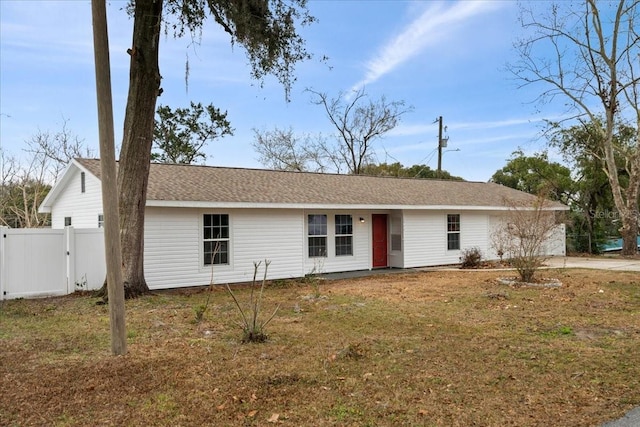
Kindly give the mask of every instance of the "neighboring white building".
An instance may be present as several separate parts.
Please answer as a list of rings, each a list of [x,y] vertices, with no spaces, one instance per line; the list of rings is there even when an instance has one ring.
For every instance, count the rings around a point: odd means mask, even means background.
[[[183,165],[152,164],[149,179],[145,224],[145,275],[150,288],[155,289],[209,284],[213,270],[215,284],[251,281],[254,261],[270,260],[269,279],[300,277],[311,272],[322,273],[383,268],[409,268],[459,263],[462,249],[478,246],[488,259],[496,257],[490,243],[492,228],[508,211],[504,201],[534,202],[535,196],[492,183],[307,173]],[[41,212],[52,212],[52,227],[96,228],[102,226],[102,212],[99,159],[75,159],[41,205]],[[547,246],[549,255],[565,255],[564,225],[560,225],[556,234]],[[550,211],[568,210],[563,204],[550,203]]]

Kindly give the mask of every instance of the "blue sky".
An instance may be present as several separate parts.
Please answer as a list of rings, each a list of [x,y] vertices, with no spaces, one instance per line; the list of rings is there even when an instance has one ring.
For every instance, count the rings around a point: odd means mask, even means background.
[[[533,102],[541,88],[520,89],[504,66],[516,59],[512,44],[521,31],[517,22],[518,4],[510,1],[475,1],[309,0],[309,10],[320,21],[303,30],[309,51],[320,57],[325,55],[330,59],[325,64],[316,59],[298,65],[290,103],[286,102],[283,89],[273,77],[261,82],[252,80],[243,49],[231,47],[228,37],[211,21],[204,27],[201,44],[162,36],[160,58],[163,93],[157,103],[174,107],[186,107],[190,101],[212,104],[227,111],[236,135],[208,143],[206,164],[220,166],[261,167],[252,146],[253,129],[291,128],[300,133],[330,133],[332,129],[320,106],[312,105],[306,87],[335,96],[363,86],[373,99],[384,95],[389,100],[403,100],[414,109],[403,117],[402,124],[375,145],[378,162],[400,162],[406,166],[425,163],[436,169],[438,127],[434,119],[443,115],[450,144],[443,157],[443,168],[466,179],[484,181],[505,164],[511,153],[520,147],[530,153],[544,148],[545,142],[540,136],[542,119],[558,117],[549,105],[541,112]],[[65,118],[69,129],[97,152],[98,143],[90,1],[34,1],[0,0],[0,148],[19,157],[25,141],[39,131],[59,131]],[[132,22],[124,10],[125,0],[108,2],[108,12],[116,144],[120,144],[128,83],[128,48],[131,42]],[[190,69],[188,86],[184,83],[187,56]]]

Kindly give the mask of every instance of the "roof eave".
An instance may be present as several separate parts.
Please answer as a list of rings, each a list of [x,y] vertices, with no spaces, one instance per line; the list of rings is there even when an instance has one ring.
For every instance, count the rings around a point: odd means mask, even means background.
[[[493,211],[509,211],[511,208],[507,206],[475,206],[453,205],[388,205],[366,204],[337,204],[293,203],[253,202],[219,202],[197,201],[153,200],[146,200],[146,207],[196,208],[203,209],[253,209],[257,208],[268,209],[343,209],[366,210],[436,210]],[[568,210],[568,206],[551,206],[542,209],[549,211]]]

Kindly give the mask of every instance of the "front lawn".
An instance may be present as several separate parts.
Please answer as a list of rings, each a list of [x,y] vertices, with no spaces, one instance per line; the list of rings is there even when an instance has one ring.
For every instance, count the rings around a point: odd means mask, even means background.
[[[0,302],[0,425],[96,426],[101,425],[215,426],[276,425],[303,426],[472,426],[598,426],[640,404],[640,279],[637,273],[605,272],[586,270],[556,270],[541,273],[562,280],[561,289],[509,287],[495,281],[506,272],[464,271],[379,275],[359,279],[323,282],[316,288],[310,282],[273,282],[264,294],[264,317],[280,303],[281,309],[267,328],[270,340],[261,344],[241,344],[240,317],[229,295],[221,287],[214,289],[202,322],[195,322],[197,308],[207,300],[207,289],[162,292],[127,302],[128,355],[121,357],[110,356],[108,308],[85,296]],[[248,288],[236,289],[238,300],[247,301]]]

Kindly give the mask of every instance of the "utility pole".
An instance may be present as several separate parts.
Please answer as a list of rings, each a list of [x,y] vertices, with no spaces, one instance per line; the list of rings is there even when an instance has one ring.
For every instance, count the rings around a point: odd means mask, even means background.
[[[442,116],[439,116],[438,121],[439,125],[438,142],[438,157],[437,172],[436,177],[439,178],[441,174],[442,160],[442,144],[443,138],[442,140],[443,132],[443,120]]]
[[[442,167],[442,157],[443,151],[442,149],[447,147],[448,141],[448,137],[443,137],[443,117],[439,116],[436,120],[439,124],[438,143],[438,161],[436,177],[440,179]],[[447,127],[444,127],[445,132]]]
[[[115,151],[109,52],[106,6],[105,0],[92,0],[92,14],[97,103],[100,156],[102,197],[104,213],[104,233],[105,253],[107,272],[107,285],[111,332],[111,349],[113,355],[123,355],[127,353],[125,321],[125,309],[124,286],[122,276],[122,260],[119,228],[118,203]]]

